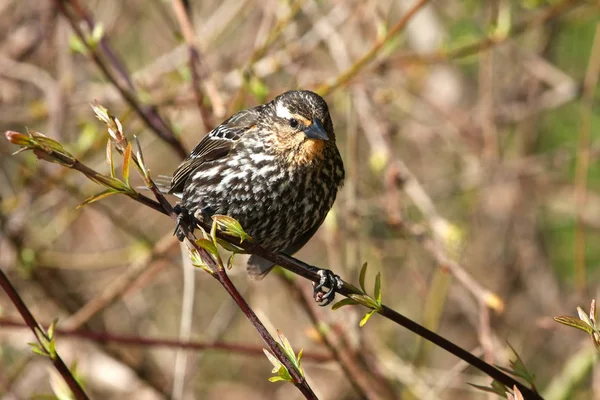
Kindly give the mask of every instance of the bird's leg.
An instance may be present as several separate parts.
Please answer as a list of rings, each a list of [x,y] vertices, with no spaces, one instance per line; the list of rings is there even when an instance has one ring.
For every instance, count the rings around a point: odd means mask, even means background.
[[[320,276],[320,280],[318,284],[313,283],[314,286],[313,297],[319,306],[327,306],[334,300],[336,291],[342,288],[343,284],[342,280],[330,270],[326,269],[321,269],[316,273]]]
[[[177,223],[173,234],[176,235],[179,241],[183,241],[185,235],[181,227],[183,225],[187,226],[192,233],[197,224],[196,218],[191,214],[189,212],[186,207],[180,204],[176,204],[172,210],[177,214]]]

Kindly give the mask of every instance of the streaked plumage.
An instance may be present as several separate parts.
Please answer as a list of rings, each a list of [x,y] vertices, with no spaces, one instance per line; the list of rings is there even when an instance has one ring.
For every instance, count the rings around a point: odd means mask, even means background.
[[[343,163],[336,145],[332,122],[325,101],[315,93],[308,91],[289,91],[277,97],[269,103],[236,113],[204,137],[188,157],[174,172],[169,192],[181,196],[181,206],[197,218],[210,222],[210,214],[225,214],[237,219],[251,236],[266,249],[292,254],[300,249],[314,234],[322,223],[333,203],[344,178]],[[247,272],[256,277],[264,276],[273,265],[257,256],[250,256]]]

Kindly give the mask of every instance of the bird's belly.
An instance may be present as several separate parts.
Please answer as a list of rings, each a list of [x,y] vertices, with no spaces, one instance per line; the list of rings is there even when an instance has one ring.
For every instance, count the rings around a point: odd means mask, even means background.
[[[235,172],[222,170],[220,182],[210,185],[202,185],[193,193],[197,210],[189,210],[197,213],[203,209],[211,209],[211,213],[228,215],[239,221],[242,226],[257,242],[273,251],[280,251],[291,245],[306,232],[321,222],[333,203],[337,192],[337,184],[319,171],[289,171],[272,163],[261,168],[243,168],[238,165]]]

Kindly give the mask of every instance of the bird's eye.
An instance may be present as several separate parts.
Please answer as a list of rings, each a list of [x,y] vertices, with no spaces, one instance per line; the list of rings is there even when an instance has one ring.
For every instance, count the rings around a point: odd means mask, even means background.
[[[290,127],[295,128],[297,128],[299,125],[299,121],[297,119],[293,118],[291,118],[290,120],[289,118],[289,123]]]

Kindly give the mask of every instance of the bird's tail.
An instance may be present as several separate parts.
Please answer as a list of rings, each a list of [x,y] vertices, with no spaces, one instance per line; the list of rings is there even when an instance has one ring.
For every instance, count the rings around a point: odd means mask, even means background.
[[[255,255],[251,255],[248,260],[246,269],[248,274],[252,279],[256,280],[260,280],[266,276],[275,265],[273,262],[264,259]]]

